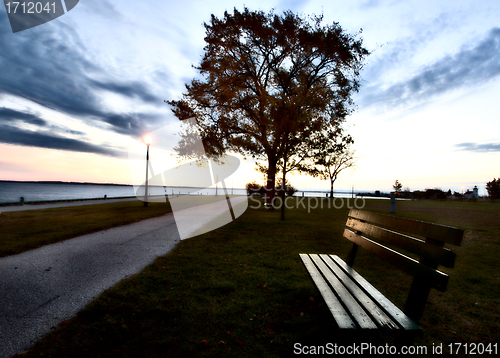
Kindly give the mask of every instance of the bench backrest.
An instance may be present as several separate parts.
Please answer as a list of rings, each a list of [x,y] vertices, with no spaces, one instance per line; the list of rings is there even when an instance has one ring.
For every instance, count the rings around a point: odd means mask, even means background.
[[[414,279],[405,308],[405,313],[417,322],[420,320],[431,287],[445,292],[448,281],[448,275],[438,270],[438,265],[453,268],[455,261],[455,254],[448,249],[444,248],[444,244],[460,245],[464,232],[456,228],[359,210],[353,208],[349,213],[344,233],[344,237],[354,242],[347,258],[347,265],[353,265],[358,246],[362,247],[394,265],[414,277]],[[419,261],[409,257],[404,251],[412,253],[419,257]]]

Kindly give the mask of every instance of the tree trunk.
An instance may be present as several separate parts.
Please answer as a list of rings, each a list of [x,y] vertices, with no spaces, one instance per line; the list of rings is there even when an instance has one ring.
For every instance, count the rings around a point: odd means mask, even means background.
[[[334,182],[332,180],[331,182],[331,187],[330,194],[330,198],[333,198],[333,186]]]
[[[276,168],[276,164],[272,165],[269,161],[268,163],[267,182],[266,186],[265,199],[265,204],[269,205],[273,208],[273,202],[275,194],[275,184]]]
[[[288,141],[288,134],[287,134],[285,146],[285,151],[283,167],[282,183],[281,198],[281,205],[280,209],[281,213],[281,217],[280,220],[283,221],[285,220],[285,200],[286,180],[286,169],[287,161]]]
[[[283,221],[285,220],[285,192],[286,188],[285,179],[285,173],[283,173],[283,181],[281,195],[281,201],[280,214],[281,212],[280,220]]]

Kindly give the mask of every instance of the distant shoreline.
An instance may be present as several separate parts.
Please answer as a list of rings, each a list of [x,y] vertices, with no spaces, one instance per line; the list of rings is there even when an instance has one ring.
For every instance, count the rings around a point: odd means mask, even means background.
[[[0,180],[0,183],[4,182],[7,183],[11,183],[34,184],[60,184],[83,185],[97,185],[114,186],[118,186],[135,187],[131,184],[124,184],[102,183],[80,182],[74,182],[52,181],[26,181],[4,180]],[[156,185],[150,184],[149,186],[159,187],[174,188],[187,188],[206,189],[206,187],[200,187],[184,186],[178,185],[172,186]],[[247,190],[244,188],[233,188],[231,189],[243,190]]]
[[[128,186],[132,187],[133,185],[128,184],[124,184],[102,183],[80,182],[74,182],[52,181],[26,181],[6,180],[0,180],[0,182],[19,183],[40,184],[62,184],[83,185],[105,185],[112,186]]]

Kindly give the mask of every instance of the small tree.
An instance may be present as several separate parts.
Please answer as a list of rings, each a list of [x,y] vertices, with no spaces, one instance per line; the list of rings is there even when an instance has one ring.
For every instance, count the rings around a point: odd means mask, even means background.
[[[496,199],[500,199],[500,177],[497,179],[494,178],[494,179],[486,184],[486,189],[490,198],[493,200]]]
[[[393,186],[394,190],[396,193],[400,193],[402,189],[402,184],[397,180],[396,180],[394,185]]]
[[[344,170],[353,167],[355,163],[354,151],[350,149],[350,145],[354,142],[353,141],[350,135],[340,136],[337,134],[328,133],[317,141],[316,146],[318,148],[313,155],[315,159],[316,166],[315,171],[311,173],[314,176],[318,176],[322,180],[330,180],[330,197],[333,197],[333,186],[339,175]]]

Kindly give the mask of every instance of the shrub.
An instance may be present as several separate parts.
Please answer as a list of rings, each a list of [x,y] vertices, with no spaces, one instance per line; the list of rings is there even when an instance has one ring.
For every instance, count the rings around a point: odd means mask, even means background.
[[[293,196],[298,190],[294,187],[292,186],[288,180],[286,180],[285,191],[285,195],[288,196]],[[278,179],[277,184],[275,189],[276,191],[276,196],[280,196],[281,195],[282,187],[282,179]]]
[[[263,195],[265,192],[265,188],[256,182],[255,181],[246,184],[247,195],[250,196],[255,195],[259,195],[263,196]]]

